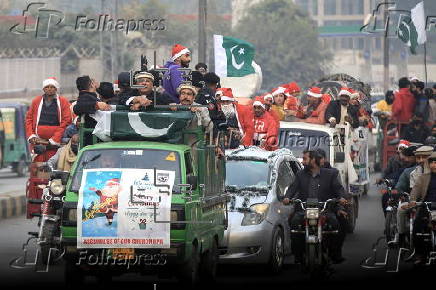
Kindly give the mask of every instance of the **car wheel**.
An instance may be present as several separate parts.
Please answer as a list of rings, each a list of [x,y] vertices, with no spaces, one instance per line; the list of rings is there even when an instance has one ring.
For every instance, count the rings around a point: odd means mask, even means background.
[[[277,227],[274,231],[273,236],[272,245],[270,253],[269,269],[272,274],[276,274],[280,272],[282,270],[284,259],[284,241],[283,232],[281,228]]]

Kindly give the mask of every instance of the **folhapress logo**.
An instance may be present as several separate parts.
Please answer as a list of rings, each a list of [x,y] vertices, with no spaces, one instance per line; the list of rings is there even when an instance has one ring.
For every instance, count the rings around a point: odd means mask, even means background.
[[[46,3],[38,2],[31,2],[27,7],[22,14],[24,17],[24,23],[22,24],[20,23],[16,24],[10,28],[10,32],[17,34],[23,34],[27,33],[34,32],[36,38],[48,38],[49,34],[50,28],[59,25],[64,19],[64,15],[61,11],[50,9],[45,8]],[[34,14],[36,21],[32,22],[31,18]]]
[[[135,31],[151,31],[166,30],[165,19],[158,17],[135,19],[115,19],[106,14],[96,17],[92,17],[85,15],[78,15],[74,25],[64,23],[58,27],[57,26],[63,22],[65,18],[64,14],[60,11],[46,8],[46,3],[40,2],[31,2],[23,12],[24,19],[24,23],[20,23],[16,24],[10,28],[10,32],[21,35],[30,32],[34,32],[36,38],[49,38],[49,31],[56,26],[57,29],[71,28],[78,32],[85,31],[123,31],[126,35],[130,32]]]

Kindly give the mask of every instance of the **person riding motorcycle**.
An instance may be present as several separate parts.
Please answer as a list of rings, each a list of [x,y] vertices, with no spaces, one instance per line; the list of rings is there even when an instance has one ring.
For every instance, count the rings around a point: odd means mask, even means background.
[[[416,202],[436,202],[436,152],[433,152],[428,160],[428,164],[431,172],[421,174],[418,179],[410,194],[410,201],[407,208],[411,208],[416,206]],[[423,236],[417,235],[417,233],[425,232],[429,225],[428,217],[428,213],[424,207],[419,207],[416,214],[413,227],[413,236],[415,248],[415,264],[424,264],[429,250],[426,246]]]
[[[304,150],[303,161],[304,169],[297,172],[295,181],[288,189],[283,200],[283,204],[289,204],[294,197],[304,202],[309,198],[315,198],[321,201],[325,201],[329,199],[340,199],[344,194],[344,189],[338,177],[339,171],[320,167],[321,156],[315,151]],[[327,212],[327,224],[334,230],[338,230],[339,234],[326,237],[325,241],[328,248],[330,257],[334,263],[338,264],[345,260],[342,256],[342,247],[345,236],[345,230],[343,226],[345,223],[343,215],[339,214],[339,210],[337,207]],[[295,257],[295,262],[300,263],[303,259],[303,255],[305,250],[304,243],[305,236],[294,232],[291,236],[291,242],[292,252]],[[296,230],[302,226],[304,219],[304,212],[297,208],[290,220],[290,225],[291,229]]]

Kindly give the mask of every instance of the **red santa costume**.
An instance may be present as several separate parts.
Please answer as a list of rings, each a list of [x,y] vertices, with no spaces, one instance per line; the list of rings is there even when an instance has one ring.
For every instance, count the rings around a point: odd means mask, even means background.
[[[34,137],[44,139],[49,141],[51,145],[60,145],[65,128],[71,123],[71,118],[70,103],[65,97],[57,95],[50,107],[44,107],[44,98],[42,95],[34,98],[26,115],[25,126],[26,124],[26,135],[28,140]],[[51,158],[56,153],[57,149],[47,149],[46,152],[35,157],[34,162],[44,162]],[[51,84],[59,90],[59,85],[55,78],[50,78],[43,81],[43,88]],[[51,112],[53,110],[57,110],[57,120],[48,119],[47,109]],[[48,125],[44,122],[51,123]],[[41,123],[41,119],[45,121]],[[55,112],[52,113],[56,116]]]
[[[296,82],[291,82],[290,84],[284,85],[287,90],[286,89],[285,94],[287,97],[286,101],[285,99],[284,109],[287,110],[294,112],[295,115],[298,109],[299,102],[298,98],[293,95],[302,91]]]
[[[253,143],[261,146],[263,149],[271,151],[277,149],[277,144],[278,128],[277,123],[272,116],[265,111],[260,117],[253,115],[254,132],[253,137]],[[265,104],[259,101],[255,101],[252,107],[259,106],[266,110]]]
[[[121,185],[120,187],[119,179],[113,178],[114,179],[107,180],[103,189],[99,190],[95,190],[95,188],[89,188],[92,190],[100,197],[100,205],[99,212],[104,213],[108,221],[109,225],[112,224],[114,214],[118,212],[118,195],[121,190]]]

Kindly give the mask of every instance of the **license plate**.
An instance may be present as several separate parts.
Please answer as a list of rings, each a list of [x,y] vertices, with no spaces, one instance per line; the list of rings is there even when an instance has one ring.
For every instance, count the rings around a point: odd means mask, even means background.
[[[135,254],[133,253],[135,252],[133,248],[114,248],[116,249],[112,249],[112,256],[114,259],[125,260],[129,259],[134,259]]]

